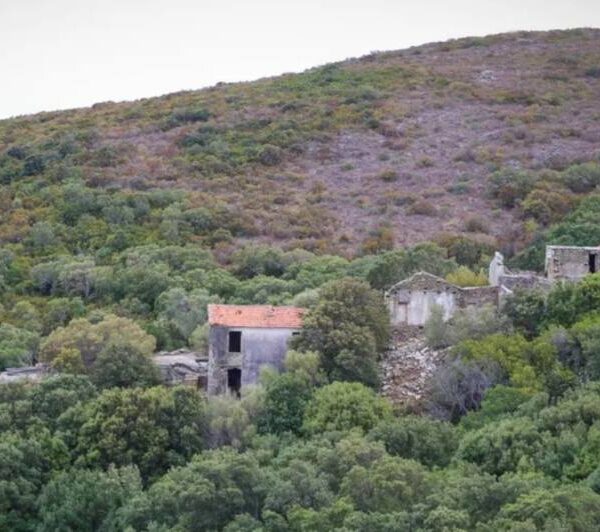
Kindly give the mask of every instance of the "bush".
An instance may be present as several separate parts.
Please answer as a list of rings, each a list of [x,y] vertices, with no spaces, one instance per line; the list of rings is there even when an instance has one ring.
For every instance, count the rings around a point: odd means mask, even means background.
[[[498,200],[503,207],[509,208],[513,208],[528,195],[535,185],[537,177],[530,173],[511,170],[503,170],[492,174],[488,180],[488,191],[491,197]]]
[[[465,231],[475,233],[486,233],[489,231],[489,227],[487,221],[481,217],[477,216],[469,217],[465,222]]]
[[[258,154],[258,159],[263,165],[270,166],[275,166],[279,164],[283,159],[283,153],[282,149],[277,146],[267,144],[261,148]]]
[[[428,201],[423,199],[419,199],[407,207],[406,213],[410,215],[421,215],[426,216],[433,217],[437,215],[437,209],[433,204]]]
[[[453,426],[448,423],[432,419],[425,416],[421,417],[415,416],[407,416],[396,419],[392,419],[381,422],[369,433],[369,438],[374,440],[383,442],[388,453],[403,458],[416,460],[429,467],[437,466],[444,467],[448,465],[458,445],[458,435]]]
[[[566,186],[574,192],[579,193],[584,193],[589,192],[596,188],[600,183],[600,164],[593,162],[589,162],[587,163],[571,166],[564,171],[561,176],[562,180]]]
[[[484,270],[480,270],[478,273],[474,272],[465,266],[461,266],[456,270],[449,273],[446,277],[447,281],[458,286],[465,287],[488,286],[488,277]]]
[[[360,383],[335,382],[316,391],[306,410],[303,428],[308,434],[317,434],[327,431],[345,431],[357,428],[367,432],[382,420],[391,417],[392,413],[390,404],[371,390]]]
[[[398,178],[398,172],[392,169],[388,169],[381,172],[378,177],[383,181],[386,182],[395,182]]]

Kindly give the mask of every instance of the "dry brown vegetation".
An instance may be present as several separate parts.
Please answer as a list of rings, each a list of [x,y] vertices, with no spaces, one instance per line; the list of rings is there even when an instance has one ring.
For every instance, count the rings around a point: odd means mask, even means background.
[[[0,181],[12,197],[22,197],[45,186],[77,180],[95,188],[144,190],[157,188],[185,190],[189,208],[227,206],[226,216],[239,217],[239,227],[231,230],[235,238],[257,239],[290,248],[297,247],[352,255],[383,225],[399,246],[434,238],[441,233],[485,232],[496,237],[514,233],[521,222],[513,211],[499,210],[486,194],[487,177],[497,170],[561,170],[574,164],[598,159],[600,152],[600,30],[585,29],[539,33],[516,33],[430,44],[402,51],[382,53],[252,83],[220,84],[212,88],[123,103],[102,103],[86,109],[38,114],[0,122]],[[15,207],[13,202],[0,221],[2,232],[37,222],[24,205]],[[212,243],[226,248],[228,234]],[[42,199],[32,206],[44,214]]]

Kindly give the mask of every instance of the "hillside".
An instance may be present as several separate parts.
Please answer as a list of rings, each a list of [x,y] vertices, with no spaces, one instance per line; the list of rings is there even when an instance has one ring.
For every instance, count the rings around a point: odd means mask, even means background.
[[[90,108],[40,114],[0,121],[0,244],[17,243],[27,239],[36,222],[56,222],[55,232],[68,232],[80,222],[81,212],[70,217],[56,211],[57,200],[82,206],[82,191],[106,191],[105,197],[120,199],[102,214],[89,211],[99,224],[117,225],[139,244],[161,238],[170,243],[204,242],[226,257],[246,239],[256,239],[290,249],[296,247],[351,256],[359,252],[435,239],[444,233],[474,233],[474,238],[502,246],[522,235],[522,212],[518,209],[503,209],[487,195],[487,179],[493,172],[508,170],[564,170],[571,165],[597,159],[600,151],[600,30],[582,30],[508,34],[430,44],[396,52],[384,52],[279,77],[238,84],[220,84],[212,88],[123,103],[101,103]],[[143,219],[118,206],[154,189],[163,189],[170,199],[156,192]],[[102,227],[83,233],[78,248],[101,249]]]

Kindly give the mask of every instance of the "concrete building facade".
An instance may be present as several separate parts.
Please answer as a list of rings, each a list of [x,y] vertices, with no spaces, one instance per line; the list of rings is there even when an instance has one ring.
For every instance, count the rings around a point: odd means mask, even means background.
[[[290,338],[299,332],[302,326],[303,309],[295,307],[277,307],[266,305],[221,305],[213,304],[208,306],[209,335],[208,394],[213,395],[228,393],[238,396],[243,388],[258,381],[261,368],[268,365],[280,370],[282,369]]]

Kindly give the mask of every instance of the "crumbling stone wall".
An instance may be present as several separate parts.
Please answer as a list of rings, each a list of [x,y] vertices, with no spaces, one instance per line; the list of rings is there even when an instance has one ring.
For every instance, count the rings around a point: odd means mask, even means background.
[[[459,308],[465,308],[471,306],[479,306],[477,307],[488,305],[497,306],[499,294],[498,287],[492,286],[483,286],[481,287],[465,287],[460,289]]]
[[[552,281],[557,280],[578,280],[590,274],[600,271],[600,247],[553,246],[547,246],[545,266],[547,278]]]

